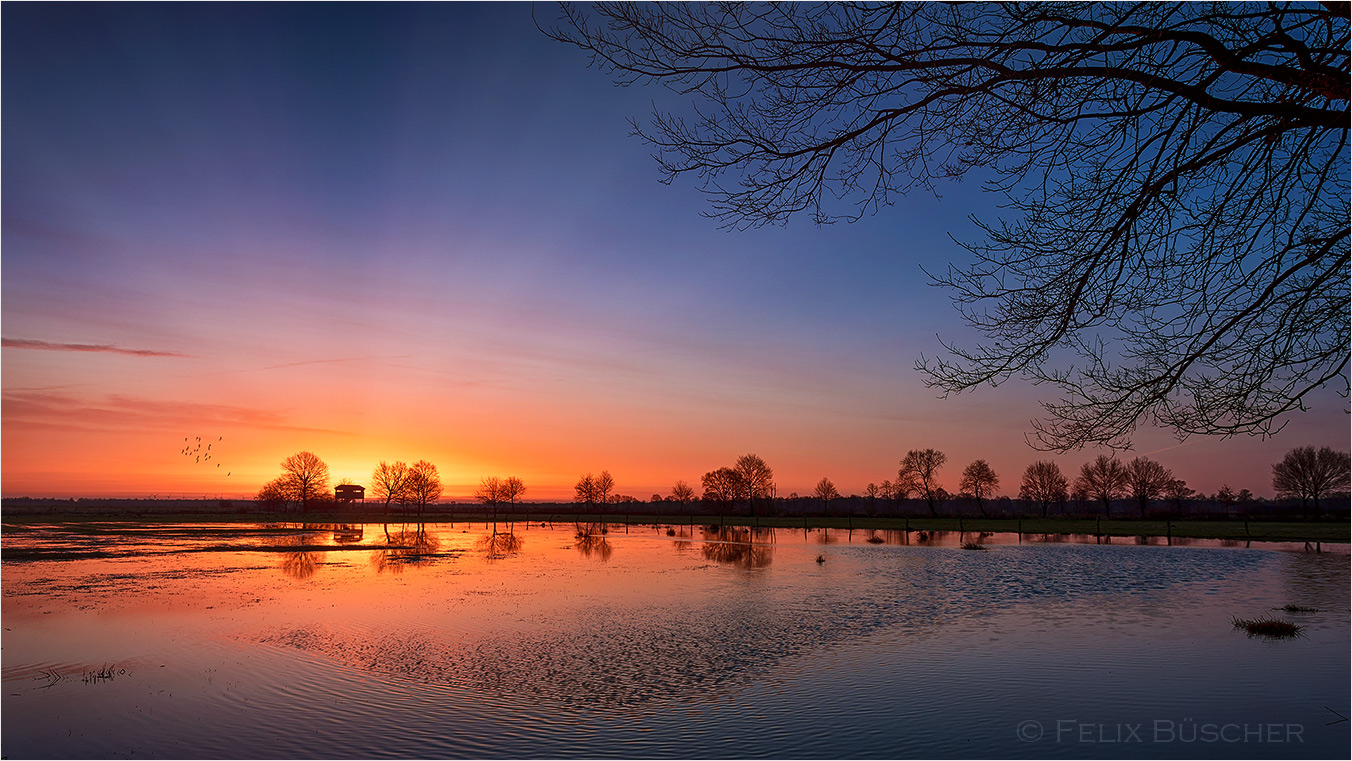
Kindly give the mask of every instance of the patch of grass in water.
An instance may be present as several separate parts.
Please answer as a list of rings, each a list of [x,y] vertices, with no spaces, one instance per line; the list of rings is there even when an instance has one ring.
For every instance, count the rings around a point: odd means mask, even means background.
[[[985,546],[975,542],[963,542],[960,549],[967,550],[984,551],[989,549]]]
[[[883,538],[876,535],[868,536],[866,540],[868,543],[879,544],[886,542]]]
[[[118,676],[122,676],[127,674],[126,668],[118,668],[105,664],[101,669],[86,671],[83,676],[82,681],[87,684],[103,681],[110,681],[114,679]]]
[[[1242,619],[1235,617],[1231,619],[1235,628],[1245,630],[1249,637],[1262,637],[1270,639],[1288,639],[1300,636],[1302,627],[1292,622],[1271,617],[1266,617],[1255,619]]]
[[[1274,610],[1281,610],[1288,613],[1314,613],[1321,612],[1321,609],[1313,607],[1302,606],[1293,604],[1288,604],[1279,608],[1274,608]]]

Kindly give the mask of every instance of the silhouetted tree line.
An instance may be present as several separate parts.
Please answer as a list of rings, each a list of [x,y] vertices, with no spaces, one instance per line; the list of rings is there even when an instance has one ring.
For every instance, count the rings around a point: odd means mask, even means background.
[[[676,481],[667,495],[654,494],[648,502],[615,491],[617,483],[608,470],[582,475],[574,486],[573,512],[604,514],[620,506],[629,513],[670,513],[673,504],[681,514],[763,515],[782,514],[961,515],[974,508],[979,515],[1072,514],[1114,516],[1114,506],[1126,501],[1142,519],[1154,509],[1170,514],[1250,514],[1260,506],[1270,513],[1274,503],[1256,499],[1247,488],[1236,493],[1226,484],[1214,495],[1200,495],[1159,462],[1140,456],[1125,462],[1103,453],[1081,466],[1072,480],[1052,460],[1039,460],[1025,467],[1015,500],[995,495],[1002,479],[984,459],[973,460],[961,473],[956,495],[942,487],[940,473],[948,457],[936,449],[910,449],[900,461],[895,478],[865,485],[863,496],[843,496],[829,477],[819,480],[810,497],[778,497],[773,470],[759,455],[745,454],[729,466],[720,467],[701,475],[702,496],[683,480]],[[1271,483],[1280,501],[1299,502],[1301,513],[1317,518],[1330,497],[1347,502],[1352,474],[1348,453],[1326,448],[1302,447],[1290,451],[1273,468]],[[411,465],[381,461],[372,473],[371,495],[382,502],[387,515],[392,505],[417,509],[419,517],[444,491],[435,464],[421,460]],[[282,460],[282,475],[262,487],[256,501],[269,506],[296,505],[303,511],[332,499],[327,465],[311,452],[301,452]],[[527,488],[518,477],[484,477],[473,498],[491,510],[495,524],[500,511],[514,513]]]
[[[255,501],[267,507],[282,508],[294,505],[303,513],[316,505],[332,506],[335,498],[329,487],[329,470],[327,464],[311,452],[303,451],[282,460],[282,474],[265,485],[256,496]],[[391,505],[417,509],[420,517],[428,505],[434,504],[441,498],[443,488],[437,466],[423,459],[410,466],[400,461],[389,463],[381,460],[372,473],[371,482],[371,495],[382,501],[387,515]]]

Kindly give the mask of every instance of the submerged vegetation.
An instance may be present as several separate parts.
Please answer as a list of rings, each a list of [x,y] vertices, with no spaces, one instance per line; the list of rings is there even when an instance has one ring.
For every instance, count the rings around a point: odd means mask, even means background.
[[[101,668],[88,670],[83,673],[82,680],[86,684],[112,680],[119,676],[123,676],[128,673],[126,669],[104,664]]]
[[[1235,616],[1232,620],[1233,626],[1237,629],[1243,629],[1251,637],[1261,637],[1271,639],[1287,639],[1301,636],[1302,627],[1292,622],[1272,617],[1265,617],[1254,619],[1241,619]]]

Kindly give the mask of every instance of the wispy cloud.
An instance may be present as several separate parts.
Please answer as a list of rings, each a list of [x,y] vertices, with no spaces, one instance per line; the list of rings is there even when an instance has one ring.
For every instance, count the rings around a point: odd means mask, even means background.
[[[154,400],[116,395],[88,398],[75,395],[7,390],[3,396],[3,412],[6,427],[55,429],[73,431],[193,430],[204,427],[219,428],[241,427],[312,434],[347,435],[344,431],[294,425],[288,418],[276,411],[229,405]]]
[[[192,355],[177,352],[146,349],[125,348],[107,344],[86,344],[56,343],[38,340],[9,338],[2,338],[0,344],[4,348],[57,351],[95,352],[147,357],[167,357],[192,358]]]
[[[358,362],[371,362],[388,360],[393,359],[406,359],[412,355],[397,355],[389,357],[357,357],[298,361],[268,366],[259,369],[264,370],[271,370],[306,365],[335,363]]]

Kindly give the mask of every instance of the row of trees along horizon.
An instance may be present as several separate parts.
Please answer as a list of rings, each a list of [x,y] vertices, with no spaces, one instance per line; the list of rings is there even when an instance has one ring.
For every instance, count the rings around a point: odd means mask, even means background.
[[[1027,508],[1047,517],[1053,508],[1064,515],[1073,502],[1079,511],[1111,513],[1114,500],[1134,500],[1142,518],[1156,501],[1180,510],[1190,500],[1210,500],[1226,507],[1260,503],[1247,488],[1235,493],[1227,484],[1213,496],[1198,494],[1161,463],[1141,456],[1126,462],[1102,453],[1082,466],[1072,481],[1053,460],[1033,461],[1023,472],[1017,496]],[[957,499],[974,505],[984,517],[998,504],[1000,514],[1011,514],[1011,499],[995,496],[1002,479],[983,458],[974,461],[962,471],[957,495],[940,486],[939,473],[949,458],[936,449],[909,450],[901,462],[895,478],[865,485],[863,495],[872,514],[879,504],[896,512],[909,499],[923,503],[933,518]],[[730,466],[709,471],[700,477],[701,495],[685,480],[677,480],[666,495],[652,494],[649,503],[677,503],[687,512],[698,501],[702,511],[736,512],[742,506],[750,515],[773,514],[788,502],[820,501],[823,516],[830,513],[832,502],[844,499],[832,481],[824,476],[806,498],[795,492],[785,497],[778,496],[773,469],[759,456],[747,453]],[[1298,447],[1273,466],[1271,483],[1279,499],[1299,500],[1302,512],[1319,516],[1321,499],[1335,497],[1347,502],[1352,476],[1352,457],[1329,447]],[[421,459],[413,464],[380,461],[371,474],[370,496],[388,513],[392,505],[419,514],[442,498],[443,486],[436,465]],[[304,451],[282,460],[282,474],[265,485],[254,499],[270,508],[298,507],[302,512],[317,504],[334,502],[327,465],[312,452]],[[584,474],[575,484],[573,501],[592,510],[605,505],[642,503],[637,497],[616,493],[614,479],[606,469],[598,475]],[[500,508],[514,509],[528,490],[520,477],[484,477],[472,498],[497,515]]]

